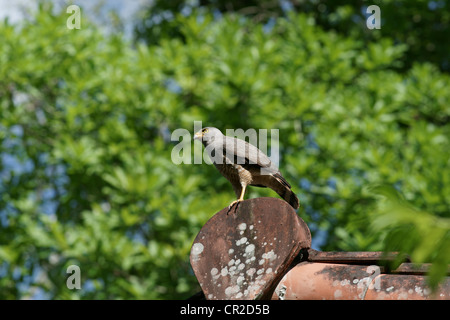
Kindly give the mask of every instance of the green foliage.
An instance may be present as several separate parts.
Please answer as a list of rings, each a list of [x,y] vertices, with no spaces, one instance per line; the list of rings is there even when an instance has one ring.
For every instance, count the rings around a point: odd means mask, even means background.
[[[450,261],[450,218],[446,217],[439,217],[425,211],[418,209],[407,202],[404,199],[394,188],[387,186],[378,186],[370,189],[379,199],[377,209],[371,215],[371,226],[374,232],[383,232],[385,238],[383,242],[385,251],[399,251],[410,256],[411,260],[416,263],[432,263],[429,276],[429,282],[432,288],[436,288],[440,280],[446,275]]]
[[[405,44],[408,49],[400,58],[403,72],[409,70],[414,62],[431,62],[447,73],[450,71],[450,62],[449,58],[450,44],[448,40],[448,35],[450,31],[450,2],[445,0],[432,1],[426,0],[374,0],[370,1],[352,0],[285,0],[281,1],[267,0],[254,1],[230,0],[174,1],[154,0],[148,8],[142,20],[137,25],[135,31],[137,38],[143,39],[149,44],[158,44],[161,39],[171,37],[184,38],[181,26],[174,21],[176,16],[180,12],[186,15],[198,12],[209,12],[216,15],[228,13],[235,13],[247,17],[256,23],[271,23],[279,17],[285,17],[292,13],[306,13],[314,19],[316,24],[327,30],[339,33],[344,36],[350,35],[362,41],[367,45],[375,41],[379,41],[383,38],[390,38],[397,43]],[[366,20],[371,14],[366,12],[369,5],[378,5],[381,11],[381,17],[382,21],[380,30],[369,30],[366,26]]]
[[[299,211],[323,250],[375,250],[395,248],[410,253],[419,262],[431,259],[440,271],[448,260],[448,233],[440,231],[445,239],[435,236],[423,242],[424,235],[440,227],[434,222],[449,219],[450,176],[448,167],[450,98],[450,78],[431,63],[415,63],[407,70],[400,69],[408,48],[385,36],[368,44],[356,34],[346,36],[322,29],[311,15],[293,14],[279,19],[269,28],[233,13],[216,19],[212,14],[175,15],[173,20],[182,36],[173,38],[167,32],[153,47],[140,43],[133,46],[119,35],[106,36],[85,20],[81,30],[67,30],[65,14],[51,14],[51,9],[43,5],[33,18],[18,25],[0,23],[0,187],[0,298],[42,297],[61,299],[102,299],[185,298],[199,289],[189,264],[189,253],[194,237],[210,216],[227,205],[234,197],[231,187],[211,165],[173,164],[170,153],[177,142],[170,141],[170,133],[179,127],[192,131],[194,119],[219,128],[280,129],[281,170],[299,196],[302,207]],[[420,214],[416,220],[409,220],[410,211],[400,209],[394,216],[375,210],[375,197],[363,187],[381,183],[395,185]],[[66,268],[73,263],[81,267],[82,290],[68,290]],[[397,231],[405,228],[413,229],[411,241],[400,243]],[[269,190],[251,188],[247,196],[277,196]],[[422,229],[421,219],[431,225]]]

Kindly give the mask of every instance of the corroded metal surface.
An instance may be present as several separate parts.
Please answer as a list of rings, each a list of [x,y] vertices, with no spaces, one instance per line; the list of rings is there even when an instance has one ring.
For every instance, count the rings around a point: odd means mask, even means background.
[[[193,270],[207,299],[253,299],[270,298],[275,286],[302,248],[309,248],[311,243],[311,237],[309,229],[287,202],[274,198],[258,198],[244,201],[239,204],[236,210],[225,208],[213,216],[203,227],[194,241],[191,251],[190,259]]]
[[[379,266],[375,265],[361,265],[339,264],[307,262],[301,262],[287,273],[279,283],[273,294],[273,299],[303,300],[317,299],[334,300],[399,300],[450,299],[450,278],[446,278],[439,288],[437,292],[432,294],[423,275],[413,275],[383,274]]]
[[[431,268],[431,264],[427,263],[419,264],[418,265],[413,263],[403,263],[389,273],[400,274],[421,275],[425,275],[429,270]],[[450,274],[450,268],[447,273],[448,274]]]
[[[364,265],[377,264],[381,262],[393,261],[399,258],[404,261],[409,261],[408,257],[404,255],[402,257],[399,253],[391,252],[387,253],[379,251],[371,252],[362,252],[364,251],[350,252],[319,251],[312,249],[308,249],[308,261],[312,262],[333,263],[361,264]]]
[[[422,275],[379,274],[379,276],[374,278],[367,291],[365,298],[367,300],[446,300],[450,300],[450,278],[446,278],[441,284],[437,292],[433,294],[426,282],[426,276]]]

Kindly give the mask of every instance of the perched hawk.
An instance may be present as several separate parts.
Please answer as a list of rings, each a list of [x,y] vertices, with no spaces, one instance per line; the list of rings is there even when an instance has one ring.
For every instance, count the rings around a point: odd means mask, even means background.
[[[291,186],[283,177],[278,169],[263,152],[256,147],[243,140],[226,136],[218,129],[213,127],[206,127],[195,134],[194,140],[200,140],[208,151],[212,161],[221,174],[230,181],[238,199],[232,202],[229,206],[230,209],[235,204],[243,201],[245,192],[248,185],[260,187],[268,187],[276,192],[295,209],[299,209],[299,201],[296,195],[291,190]]]

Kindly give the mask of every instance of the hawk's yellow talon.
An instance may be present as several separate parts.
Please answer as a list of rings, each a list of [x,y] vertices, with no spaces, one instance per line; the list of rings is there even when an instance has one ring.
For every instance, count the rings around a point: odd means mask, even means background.
[[[242,200],[238,199],[234,201],[227,207],[230,209],[236,204],[241,201],[244,201]]]

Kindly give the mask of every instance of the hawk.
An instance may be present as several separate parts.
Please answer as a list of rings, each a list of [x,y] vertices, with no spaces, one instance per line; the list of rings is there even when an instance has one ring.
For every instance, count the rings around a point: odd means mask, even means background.
[[[223,135],[219,129],[212,127],[206,127],[195,133],[194,140],[200,140],[208,151],[211,159],[215,166],[224,177],[229,180],[238,199],[234,201],[229,205],[229,210],[234,205],[244,200],[244,197],[247,186],[268,187],[272,189],[295,209],[299,209],[299,201],[295,193],[291,190],[291,186],[284,178],[279,170],[261,150],[249,143],[243,140]]]

